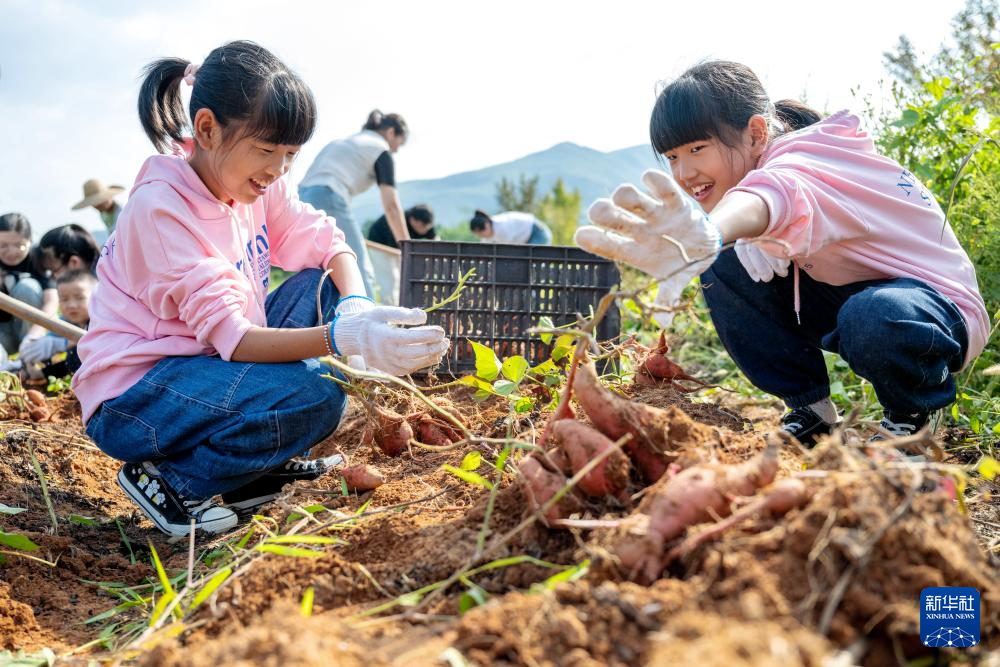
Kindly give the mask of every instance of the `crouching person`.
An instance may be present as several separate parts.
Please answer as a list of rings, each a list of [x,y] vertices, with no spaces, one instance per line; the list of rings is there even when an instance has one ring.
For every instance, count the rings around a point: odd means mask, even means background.
[[[333,461],[295,459],[336,430],[346,397],[316,357],[341,354],[398,376],[438,362],[449,346],[441,327],[397,328],[394,324],[421,325],[427,320],[424,311],[376,306],[367,297],[355,257],[333,219],[296,199],[282,178],[315,125],[315,104],[310,88],[269,51],[251,42],[232,42],[214,50],[200,67],[173,57],[150,64],[138,100],[142,125],[158,151],[173,145],[174,154],[151,156],[142,167],[97,268],[100,285],[91,302],[91,327],[78,346],[83,366],[73,379],[88,434],[104,452],[124,462],[117,482],[159,528],[170,535],[185,535],[192,526],[211,533],[232,529],[240,517],[274,498],[286,482],[317,478],[331,467]],[[182,81],[193,86],[189,111],[193,139],[177,143],[185,129],[178,88]],[[268,295],[271,262],[298,274]],[[316,295],[322,279],[321,303],[317,314]],[[332,282],[322,278],[322,270],[330,269]]]

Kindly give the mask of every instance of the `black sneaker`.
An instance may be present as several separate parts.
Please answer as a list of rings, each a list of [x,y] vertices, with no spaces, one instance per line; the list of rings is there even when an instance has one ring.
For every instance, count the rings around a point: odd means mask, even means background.
[[[926,426],[929,420],[929,413],[916,413],[908,415],[885,411],[884,416],[879,425],[879,432],[870,438],[870,441],[879,441],[899,437],[912,436]]]
[[[821,435],[827,435],[831,433],[833,425],[826,422],[809,406],[791,409],[782,419],[781,429],[794,437],[802,444],[809,447],[813,446]]]
[[[161,531],[173,536],[184,536],[190,534],[192,518],[195,522],[195,528],[210,533],[224,532],[237,526],[238,518],[236,513],[217,504],[211,500],[188,500],[178,495],[166,482],[151,462],[124,463],[117,476],[118,483],[126,493],[143,511]]]
[[[269,471],[246,485],[222,494],[222,499],[226,507],[235,511],[242,517],[252,514],[256,509],[277,498],[280,494],[284,485],[298,481],[312,481],[344,463],[343,457],[338,455],[310,460],[292,459],[280,466]]]

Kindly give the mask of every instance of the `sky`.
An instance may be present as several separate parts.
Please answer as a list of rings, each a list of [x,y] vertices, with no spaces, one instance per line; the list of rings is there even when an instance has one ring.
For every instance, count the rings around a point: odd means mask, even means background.
[[[256,0],[193,2],[0,0],[0,212],[19,210],[30,218],[37,235],[52,227],[75,221],[93,230],[102,228],[96,210],[70,211],[88,177],[130,187],[144,159],[155,151],[140,128],[135,109],[141,70],[152,59],[171,55],[199,63],[212,49],[232,39],[250,39],[264,45],[304,78],[316,95],[319,113],[316,135],[303,148],[289,178],[294,186],[325,142],[358,131],[372,108],[404,115],[412,134],[397,158],[397,180],[434,178],[504,162],[567,140],[604,151],[645,143],[656,86],[706,57],[740,61],[754,69],[773,98],[803,98],[822,111],[861,107],[852,88],[881,99],[886,76],[881,57],[905,33],[922,52],[933,52],[950,32],[949,20],[964,4],[959,0],[922,3],[919,12],[910,5],[853,0],[822,4],[797,1],[727,2],[507,0],[503,2],[383,0],[376,2],[260,2]]]

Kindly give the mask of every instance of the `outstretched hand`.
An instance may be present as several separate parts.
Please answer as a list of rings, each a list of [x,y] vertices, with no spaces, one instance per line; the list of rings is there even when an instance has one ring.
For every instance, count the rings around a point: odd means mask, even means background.
[[[364,365],[369,368],[376,368],[392,375],[401,376],[438,363],[450,345],[443,328],[437,326],[417,326],[426,323],[427,315],[423,310],[386,306],[378,306],[362,312],[343,313],[335,319],[332,329],[334,347],[338,353],[362,358]],[[412,328],[397,327],[396,324],[413,325]],[[356,360],[351,365],[356,368]]]
[[[594,225],[578,228],[574,239],[580,247],[593,253],[631,265],[658,279],[659,288],[655,303],[664,309],[654,316],[662,327],[668,327],[674,315],[669,310],[679,303],[682,291],[692,278],[705,270],[714,262],[721,246],[720,231],[667,173],[657,170],[649,170],[643,174],[642,181],[653,196],[647,195],[628,183],[617,188],[610,199],[599,199],[589,208],[588,217]]]

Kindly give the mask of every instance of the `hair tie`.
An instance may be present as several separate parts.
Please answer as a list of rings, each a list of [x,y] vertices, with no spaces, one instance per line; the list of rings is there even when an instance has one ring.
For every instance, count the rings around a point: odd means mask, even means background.
[[[199,70],[201,65],[193,63],[189,63],[185,69],[183,77],[184,82],[193,87],[195,83],[197,73]]]

